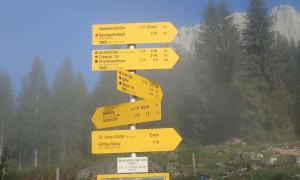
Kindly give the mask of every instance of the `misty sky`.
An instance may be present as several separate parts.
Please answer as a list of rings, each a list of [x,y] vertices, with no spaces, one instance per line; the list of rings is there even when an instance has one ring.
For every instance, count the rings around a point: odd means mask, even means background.
[[[160,22],[169,21],[173,23],[178,29],[183,26],[192,26],[201,21],[201,14],[209,0],[112,0],[107,0],[73,1],[69,0],[61,1],[56,0],[48,1],[28,0],[24,1],[18,0],[0,0],[0,70],[8,72],[11,76],[15,91],[18,90],[22,76],[29,72],[32,62],[35,57],[40,56],[45,65],[47,76],[50,84],[52,81],[55,73],[61,65],[64,58],[69,58],[74,67],[75,72],[81,72],[84,76],[89,89],[93,88],[99,76],[99,72],[91,72],[91,49],[100,49],[103,47],[91,45],[91,28],[92,24],[110,24],[136,22]],[[276,6],[287,4],[291,5],[300,13],[300,1],[296,0],[266,0],[269,10]],[[241,12],[245,11],[248,5],[248,1],[226,0],[231,10]],[[214,0],[214,2],[219,2],[219,0]]]

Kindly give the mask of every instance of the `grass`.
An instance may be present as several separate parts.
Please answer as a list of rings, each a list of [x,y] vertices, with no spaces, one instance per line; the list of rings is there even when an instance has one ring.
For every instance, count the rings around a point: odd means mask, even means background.
[[[192,154],[195,153],[196,163],[196,172],[212,177],[214,179],[225,179],[228,175],[227,179],[271,179],[277,180],[284,179],[292,179],[296,174],[300,174],[300,167],[296,167],[295,165],[297,157],[295,155],[287,154],[278,154],[269,149],[267,145],[260,144],[236,145],[227,144],[227,143],[210,146],[206,146],[195,143],[182,143],[175,152],[170,152],[137,153],[138,157],[148,157],[149,161],[149,168],[152,161],[159,167],[156,171],[169,172],[172,180],[190,180],[195,179],[192,166]],[[110,154],[106,155],[93,156],[90,158],[69,164],[61,165],[61,171],[62,179],[74,179],[78,172],[96,163],[103,162],[109,163],[110,162],[116,163],[116,158],[129,156],[129,154]],[[6,178],[9,179],[16,179],[16,177],[21,177],[24,179],[30,179],[34,178],[39,179],[44,179],[48,175],[47,167],[37,169],[28,169],[21,172],[13,171],[9,174],[14,175],[15,178]],[[263,155],[263,157],[249,158],[241,158],[244,152]],[[275,158],[278,160],[272,165],[268,164],[271,158]],[[174,176],[174,171],[179,172],[180,176]],[[173,166],[171,170],[166,167],[171,164]],[[239,170],[239,173],[234,172]]]
[[[296,160],[296,156],[287,154],[275,154],[268,149],[266,145],[257,144],[253,144],[242,146],[238,146],[227,144],[223,144],[211,146],[207,146],[192,144],[194,145],[184,145],[179,151],[180,163],[183,167],[182,169],[189,177],[193,174],[192,170],[191,159],[191,154],[195,152],[197,168],[197,172],[203,174],[207,175],[215,179],[220,179],[226,177],[226,175],[231,174],[227,179],[291,179],[293,175],[300,174],[299,167],[294,167]],[[257,157],[253,159],[249,158],[241,159],[240,153],[251,152],[255,154],[260,154],[264,157]],[[271,157],[276,157],[277,161],[273,165],[267,164]],[[240,169],[244,168],[241,173],[228,173],[240,168]]]

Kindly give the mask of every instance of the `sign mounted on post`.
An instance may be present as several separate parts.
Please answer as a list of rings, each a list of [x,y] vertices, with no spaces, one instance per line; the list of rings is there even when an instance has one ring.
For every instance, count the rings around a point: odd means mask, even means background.
[[[92,71],[102,71],[117,70],[117,90],[130,94],[129,98],[129,102],[116,105],[97,108],[91,120],[98,129],[125,125],[129,125],[129,130],[99,131],[91,131],[91,144],[92,154],[127,153],[131,153],[131,157],[127,158],[118,158],[118,173],[139,173],[137,174],[117,174],[97,175],[97,180],[115,180],[124,179],[131,180],[138,179],[169,180],[169,173],[143,173],[148,171],[148,157],[136,157],[136,152],[174,151],[182,139],[178,133],[172,128],[148,129],[136,129],[136,123],[140,123],[161,120],[161,102],[163,94],[159,84],[146,78],[134,74],[136,70],[155,69],[171,69],[178,60],[178,56],[171,47],[153,48],[146,48],[136,49],[136,44],[145,43],[169,43],[177,36],[178,30],[169,22],[149,22],[147,23],[107,24],[97,24],[92,26],[92,45],[104,45],[127,44],[128,49],[114,49],[92,50]],[[137,97],[145,99],[137,101]],[[125,70],[132,70],[130,72]]]
[[[138,123],[154,121],[162,119],[161,118],[161,100],[159,99],[148,99],[146,100],[141,100],[134,102],[129,102],[116,105],[110,106],[101,107],[97,108],[92,118],[92,122],[93,122],[97,129],[103,128],[114,127],[118,126]]]
[[[159,128],[157,129],[148,129],[126,130],[104,131],[92,131],[91,135],[92,143],[92,154],[98,154],[119,153],[142,152],[172,151],[175,150],[178,145],[182,139],[178,133],[172,128]]]
[[[176,28],[174,27],[172,23],[168,22],[151,22],[147,23],[139,23],[117,24],[97,24],[92,26],[92,45],[101,45],[124,44],[128,44],[149,43],[162,43],[171,42],[176,36],[178,32]]]
[[[97,175],[97,180],[118,180],[122,179],[131,180],[135,180],[139,179],[140,180],[153,180],[151,179],[160,180],[169,180],[169,173],[143,173],[139,174],[111,174],[101,175]]]
[[[131,70],[136,69],[136,70],[149,69],[171,69],[175,65],[179,58],[172,48],[168,47],[169,48],[152,48],[130,49],[119,49],[97,50],[92,50],[92,71],[102,71],[117,70],[118,68],[122,68],[127,70]]]
[[[136,96],[146,99],[151,99],[155,98],[156,99],[161,99],[163,95],[161,88],[159,84],[155,82],[143,77],[121,69],[120,68],[117,72],[117,89],[120,91]]]
[[[135,173],[148,172],[148,157],[125,157],[121,158],[117,158],[117,173]]]

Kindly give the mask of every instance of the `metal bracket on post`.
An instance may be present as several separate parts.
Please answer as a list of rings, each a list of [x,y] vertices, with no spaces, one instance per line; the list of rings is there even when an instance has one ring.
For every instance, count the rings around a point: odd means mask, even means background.
[[[137,97],[132,95],[129,95],[129,102],[135,102],[137,99]],[[136,47],[136,45],[134,44],[128,44],[127,47],[129,49],[135,49]],[[130,130],[136,130],[136,124],[130,124],[129,127]],[[130,155],[130,157],[137,157],[136,153],[134,152],[133,151]],[[131,73],[136,74],[136,70],[130,70]]]

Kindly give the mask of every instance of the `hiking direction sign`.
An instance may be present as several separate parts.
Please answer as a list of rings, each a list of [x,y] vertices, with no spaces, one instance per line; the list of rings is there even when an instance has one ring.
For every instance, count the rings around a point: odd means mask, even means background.
[[[145,100],[142,100],[134,102],[130,102],[109,106],[101,107],[97,108],[92,118],[92,122],[93,122],[97,129],[104,128],[113,127],[132,124],[160,120],[161,118],[161,100],[159,99],[149,99]]]
[[[129,49],[110,49],[92,50],[92,71],[108,71],[115,70],[117,73],[117,90],[130,94],[129,102],[97,108],[92,118],[92,121],[97,129],[114,127],[125,125],[130,125],[130,130],[121,130],[91,131],[92,154],[129,153],[134,157],[136,152],[144,152],[173,151],[178,145],[182,139],[178,133],[172,128],[144,129],[136,129],[135,124],[140,123],[161,120],[161,102],[163,94],[160,85],[153,81],[133,73],[135,70],[156,69],[171,69],[178,62],[179,57],[171,47],[151,48],[135,48],[135,44],[146,43],[169,43],[176,37],[178,30],[169,22],[149,22],[145,23],[109,24],[97,24],[92,26],[92,45],[110,45],[127,44]],[[132,166],[126,166],[120,162],[120,169],[124,169],[124,171],[146,171],[146,164],[134,164],[139,165],[140,169]],[[144,98],[138,101],[137,97]],[[132,160],[125,159],[127,162]],[[133,160],[138,162],[138,159]],[[140,161],[144,163],[147,161]]]
[[[125,130],[101,131],[92,131],[92,154],[98,154],[119,153],[142,152],[172,151],[175,149],[181,141],[182,139],[178,133],[172,128],[159,128],[155,129],[147,129]]]
[[[92,45],[102,45],[125,44],[129,44],[150,43],[164,43],[171,42],[176,36],[178,32],[176,28],[174,27],[172,23],[168,22],[150,22],[146,23],[138,23],[116,24],[97,24],[92,26]]]
[[[134,70],[157,69],[171,69],[175,65],[179,58],[179,56],[175,53],[173,49],[169,47],[165,48],[151,48],[129,49],[118,49],[96,50],[92,50],[92,71],[105,71],[116,70],[120,68],[127,70],[131,70],[136,69]]]
[[[117,72],[117,89],[120,91],[142,98],[147,99],[161,99],[163,95],[160,85],[157,83],[141,76],[137,75],[125,70],[119,69]]]

